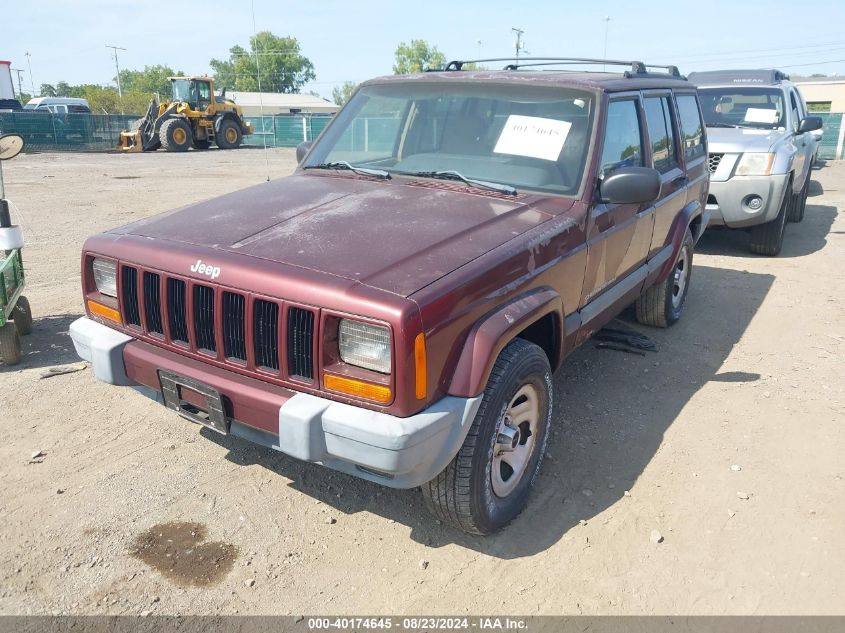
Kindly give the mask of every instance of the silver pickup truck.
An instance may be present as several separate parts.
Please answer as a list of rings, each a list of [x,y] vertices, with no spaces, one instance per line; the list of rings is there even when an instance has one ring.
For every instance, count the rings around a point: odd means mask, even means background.
[[[822,127],[821,118],[807,115],[806,107],[797,89],[782,72],[775,70],[726,70],[689,74],[689,80],[698,86],[708,137],[709,166],[711,177],[707,208],[710,213],[710,224],[737,229],[750,229],[750,251],[759,254],[773,256],[781,251],[786,221],[799,222],[803,219],[816,144],[811,132]]]

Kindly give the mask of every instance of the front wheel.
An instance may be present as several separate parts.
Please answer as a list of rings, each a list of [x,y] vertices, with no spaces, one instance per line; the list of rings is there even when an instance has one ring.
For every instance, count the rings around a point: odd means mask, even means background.
[[[239,125],[229,117],[220,120],[216,127],[215,134],[216,143],[220,149],[234,149],[240,147],[242,140],[242,132]]]
[[[772,221],[752,227],[749,244],[749,248],[752,253],[769,256],[777,256],[780,252],[782,247],[786,222],[791,213],[794,197],[791,193],[791,180],[789,180],[777,217]]]
[[[434,479],[421,487],[427,507],[440,520],[468,533],[489,534],[502,527],[516,517],[525,507],[530,490],[540,468],[548,437],[552,406],[551,370],[547,356],[539,346],[521,339],[515,339],[505,347],[497,359],[482,397],[482,402],[463,445],[451,463]]]
[[[651,326],[664,328],[673,324],[679,320],[683,310],[691,279],[694,242],[691,231],[687,228],[684,238],[673,268],[665,282],[651,287],[642,294],[636,301],[636,318],[640,323]]]
[[[804,185],[799,193],[793,202],[788,219],[791,222],[801,222],[804,218],[810,182],[810,175],[808,174]]]
[[[162,124],[159,134],[159,139],[162,147],[169,152],[185,152],[193,145],[193,137],[190,125],[182,119],[174,118],[166,121]]]
[[[7,321],[0,329],[0,360],[7,365],[17,365],[21,360],[22,356],[18,331],[14,323]]]

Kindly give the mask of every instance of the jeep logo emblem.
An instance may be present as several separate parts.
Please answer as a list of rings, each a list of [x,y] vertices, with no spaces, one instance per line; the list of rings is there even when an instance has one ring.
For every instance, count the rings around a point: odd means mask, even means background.
[[[193,272],[209,276],[213,280],[220,276],[221,269],[218,267],[203,263],[201,259],[198,259],[195,264],[189,268]]]

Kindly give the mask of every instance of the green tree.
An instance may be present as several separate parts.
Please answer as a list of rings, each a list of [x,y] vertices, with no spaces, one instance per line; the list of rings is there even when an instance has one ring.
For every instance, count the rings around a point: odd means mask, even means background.
[[[238,45],[231,47],[229,61],[213,59],[208,63],[214,71],[216,80],[220,87],[224,86],[239,91],[259,91],[259,70],[260,72],[260,89],[264,92],[298,93],[307,82],[316,78],[312,62],[300,52],[300,43],[293,37],[279,37],[268,31],[264,31],[256,34],[250,38],[250,51]]]
[[[57,97],[56,89],[53,85],[49,84],[42,84],[40,87],[40,96],[49,97]]]
[[[411,40],[410,44],[401,41],[395,52],[395,63],[393,68],[394,74],[406,74],[422,72],[431,69],[444,68],[446,61],[445,55],[434,46],[429,45],[424,39]]]
[[[151,97],[154,92],[163,95],[170,95],[170,84],[169,77],[185,75],[182,71],[175,71],[167,65],[154,65],[152,66],[145,66],[143,70],[121,70],[120,75],[121,88],[124,93],[131,92],[147,93]]]
[[[348,81],[347,81],[342,84],[333,88],[332,93],[332,98],[335,104],[341,106],[345,104],[349,99],[357,88],[358,84]]]

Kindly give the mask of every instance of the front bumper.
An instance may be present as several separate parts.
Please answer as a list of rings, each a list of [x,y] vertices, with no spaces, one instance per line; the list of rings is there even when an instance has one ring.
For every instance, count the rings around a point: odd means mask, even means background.
[[[140,341],[84,317],[71,324],[70,334],[78,354],[91,363],[96,377],[110,384],[131,386],[148,397],[163,403],[159,371],[167,371],[207,386],[221,394],[225,403],[230,433],[306,461],[318,463],[349,474],[395,488],[412,488],[431,480],[447,466],[462,445],[482,399],[445,397],[416,415],[401,418],[278,387],[193,360]]]
[[[708,201],[705,209],[710,212],[710,225],[724,225],[730,228],[741,228],[770,222],[776,218],[784,195],[788,193],[788,173],[768,176],[735,176],[725,181],[710,181]],[[761,206],[757,209],[752,209],[747,202],[754,196],[761,198]]]

